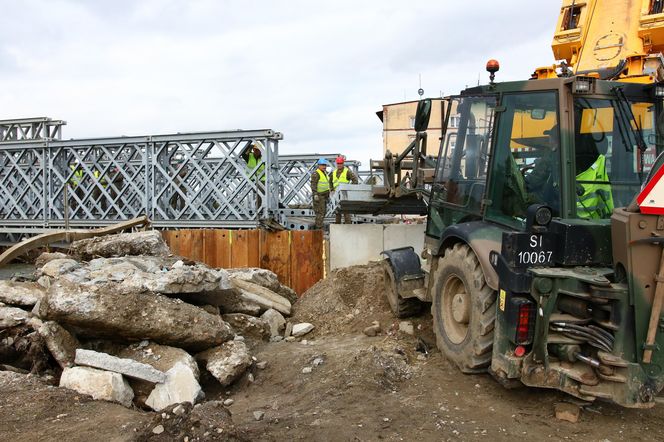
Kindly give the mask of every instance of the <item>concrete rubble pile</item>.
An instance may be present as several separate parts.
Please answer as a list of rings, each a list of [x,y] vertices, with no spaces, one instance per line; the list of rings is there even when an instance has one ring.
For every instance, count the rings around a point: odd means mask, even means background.
[[[292,324],[284,319],[291,314],[291,305],[297,298],[293,291],[280,283],[274,273],[263,269],[216,269],[172,255],[158,231],[148,231],[95,238],[72,243],[69,255],[58,253],[44,253],[36,260],[35,282],[0,281],[0,369],[22,372],[47,373],[60,378],[59,385],[99,399],[116,402],[128,406],[134,405],[159,411],[175,404],[187,402],[194,404],[205,396],[200,384],[202,373],[211,375],[224,387],[238,380],[256,365],[265,366],[267,361],[259,361],[250,354],[256,346],[284,339],[291,341],[313,330],[312,324]]]

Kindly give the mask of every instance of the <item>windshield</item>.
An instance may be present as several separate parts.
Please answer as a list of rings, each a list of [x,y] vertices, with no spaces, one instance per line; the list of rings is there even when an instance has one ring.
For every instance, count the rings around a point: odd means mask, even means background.
[[[626,207],[640,189],[642,181],[653,166],[656,155],[656,148],[654,143],[655,123],[655,104],[648,102],[629,102],[625,100],[576,97],[574,101],[575,113],[575,142],[576,194],[577,198],[576,213],[578,218],[593,219],[609,218],[614,207]],[[645,149],[639,148],[641,144]]]

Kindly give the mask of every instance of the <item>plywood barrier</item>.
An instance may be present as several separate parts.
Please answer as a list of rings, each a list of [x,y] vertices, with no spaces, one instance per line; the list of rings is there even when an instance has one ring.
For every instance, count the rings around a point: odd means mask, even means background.
[[[288,231],[270,232],[262,230],[191,229],[162,231],[162,235],[173,253],[190,259],[203,262],[212,267],[228,268],[257,267],[268,269],[274,272],[282,283],[291,287],[300,296],[324,276],[323,239],[322,231]]]

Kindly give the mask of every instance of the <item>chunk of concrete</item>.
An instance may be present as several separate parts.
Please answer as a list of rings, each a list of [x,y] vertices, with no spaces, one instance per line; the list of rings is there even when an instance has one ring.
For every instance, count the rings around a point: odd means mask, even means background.
[[[259,341],[268,341],[271,336],[270,327],[268,323],[263,319],[248,315],[239,313],[235,313],[231,314],[225,314],[222,317],[231,327],[238,334],[247,338]]]
[[[56,259],[65,259],[70,258],[66,254],[59,252],[43,252],[35,261],[35,267],[40,268],[49,262]]]
[[[126,233],[122,233],[113,235],[96,237],[73,242],[70,247],[71,252],[81,257],[82,260],[88,260],[98,257],[110,257],[140,255],[161,256],[167,256],[171,253],[162,236],[159,231],[152,230],[148,231]]]
[[[286,322],[283,316],[277,310],[269,309],[261,315],[261,319],[265,320],[268,324],[270,329],[271,337],[280,336],[280,332],[285,326]]]
[[[245,300],[256,303],[267,309],[272,308],[286,315],[290,315],[291,311],[291,304],[287,299],[268,289],[259,285],[239,279],[230,280],[234,287],[239,290]]]
[[[228,386],[245,372],[247,368],[251,365],[252,360],[247,348],[243,341],[228,341],[220,346],[205,351],[196,355],[197,359],[205,364],[206,368],[219,382],[223,386]]]
[[[55,322],[51,321],[42,321],[37,318],[30,318],[29,323],[44,340],[49,351],[61,368],[65,368],[73,366],[75,357],[76,349],[82,346],[74,336],[61,326]]]
[[[83,394],[91,395],[93,399],[110,401],[119,403],[127,407],[131,405],[134,394],[130,386],[121,374],[105,371],[87,367],[73,367],[64,369],[60,379],[60,387],[71,389]]]
[[[81,349],[76,349],[75,364],[101,369],[118,373],[132,378],[154,383],[166,382],[166,375],[160,371],[147,364],[145,364],[129,359],[120,358],[104,353]]]
[[[373,321],[371,326],[367,327],[363,330],[363,332],[366,336],[373,337],[377,336],[381,331],[381,327],[379,322],[377,321]]]
[[[54,259],[45,264],[40,270],[41,274],[54,278],[58,277],[71,271],[81,266],[80,265],[79,262],[73,259],[67,258],[62,258],[60,259]]]
[[[399,324],[399,331],[410,335],[414,335],[415,334],[414,327],[413,323],[409,321],[401,321]]]
[[[170,269],[166,272],[156,274],[152,277],[147,279],[143,282],[143,286],[150,291],[165,294],[186,294],[184,293],[199,294],[202,292],[211,292],[213,294],[219,291],[228,290],[232,289],[228,276],[225,271],[212,269],[202,264],[197,264],[193,265],[181,266]],[[201,303],[204,303],[205,299],[200,299]]]
[[[297,323],[299,324],[294,324],[292,330],[292,336],[298,337],[303,336],[307,334],[313,330],[315,328],[313,324],[307,323]]]
[[[101,282],[114,282],[118,284],[116,291],[123,293],[150,292],[180,296],[184,299],[194,301],[199,304],[207,304],[218,305],[214,302],[208,302],[208,297],[212,301],[226,291],[233,290],[228,274],[223,270],[216,270],[200,263],[188,265],[170,258],[142,256],[138,257],[108,258],[99,258],[92,260],[86,268],[87,273],[78,279],[68,278],[72,282],[95,285]]]
[[[162,344],[173,345],[198,351],[219,345],[233,337],[232,329],[218,316],[209,314],[202,309],[175,299],[149,293],[128,293],[119,295],[113,291],[113,283],[86,287],[60,280],[56,280],[40,304],[40,317],[75,327],[83,336],[135,340],[149,339]]]
[[[194,358],[187,352],[179,348],[161,345],[147,341],[133,344],[119,351],[116,355],[122,358],[128,358],[149,365],[162,372],[167,372],[178,363],[185,365],[191,370],[196,380],[199,380],[199,370],[198,365]],[[145,405],[147,399],[154,388],[154,384],[130,378],[128,380],[135,393],[135,403],[141,406]]]
[[[5,280],[0,280],[0,302],[11,305],[29,307],[34,306],[44,296],[45,292],[42,286],[34,282],[17,282]]]
[[[189,402],[195,404],[198,398],[202,396],[202,390],[193,372],[189,366],[178,362],[171,369],[166,372],[167,377],[166,382],[157,384],[147,399],[146,404],[155,411],[159,411],[171,405],[185,402]]]
[[[199,380],[199,372],[198,365],[193,356],[180,348],[163,345],[148,341],[143,341],[128,346],[121,350],[117,355],[118,357],[131,359],[138,362],[149,365],[162,372],[166,372],[172,368],[178,363],[188,366],[194,374],[195,378]]]
[[[231,292],[226,293],[222,296],[217,296],[214,303],[220,307],[223,312],[228,314],[233,313],[240,313],[255,316],[259,315],[262,309],[260,305],[256,303],[243,298],[239,291]]]
[[[6,306],[3,304],[0,308],[0,329],[15,327],[26,323],[31,316],[31,313],[26,311],[19,308]]]
[[[253,283],[269,289],[287,299],[292,304],[298,300],[298,297],[294,290],[289,287],[282,284],[275,273],[269,270],[260,268],[240,268],[236,269],[227,269],[231,279],[239,279]]]
[[[566,421],[574,423],[578,422],[580,414],[580,406],[571,403],[562,402],[556,403],[554,407],[555,411],[555,416],[557,419]]]

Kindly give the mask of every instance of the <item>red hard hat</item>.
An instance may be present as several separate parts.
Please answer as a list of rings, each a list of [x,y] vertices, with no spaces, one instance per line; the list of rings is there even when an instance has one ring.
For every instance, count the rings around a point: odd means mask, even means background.
[[[343,164],[345,161],[344,157],[342,156],[338,156],[336,159],[336,164]]]

